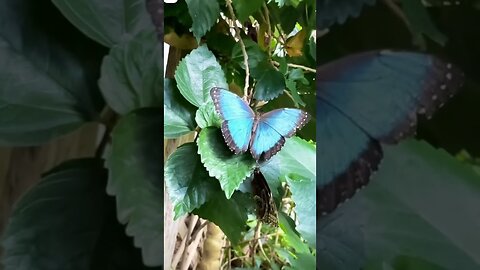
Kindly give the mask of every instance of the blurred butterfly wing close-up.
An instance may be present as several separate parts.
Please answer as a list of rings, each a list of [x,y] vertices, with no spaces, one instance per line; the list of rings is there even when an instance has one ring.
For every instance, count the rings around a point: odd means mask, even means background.
[[[310,118],[308,114],[302,110],[290,108],[284,108],[282,109],[278,109],[262,114],[258,120],[257,126],[253,136],[252,142],[250,147],[250,151],[253,157],[258,160],[263,156],[264,160],[269,160],[274,155],[283,147],[286,138],[292,137],[296,130],[301,128],[308,122]]]
[[[255,115],[252,109],[248,105],[248,104],[239,97],[230,91],[218,88],[212,88],[210,93],[214,103],[216,111],[220,114],[223,120],[221,128],[222,134],[229,148],[236,154],[243,153],[247,151],[250,144],[253,126],[254,125]]]
[[[319,122],[317,126],[317,165],[320,169],[317,181],[318,215],[332,212],[340,203],[353,196],[357,189],[367,184],[372,173],[377,169],[382,157],[381,143],[394,143],[415,133],[418,113],[428,118],[450,98],[463,84],[463,74],[456,67],[433,56],[425,54],[408,52],[373,51],[349,56],[317,68],[317,118]]]

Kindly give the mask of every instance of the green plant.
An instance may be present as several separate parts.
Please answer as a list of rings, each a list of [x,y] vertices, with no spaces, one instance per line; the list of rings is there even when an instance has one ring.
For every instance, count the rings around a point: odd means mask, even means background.
[[[0,112],[0,144],[7,146],[24,146],[39,145],[77,129],[89,122],[100,123],[106,128],[95,157],[65,162],[45,174],[39,184],[34,187],[16,204],[1,244],[5,251],[2,262],[7,269],[148,269],[146,265],[160,269],[163,262],[163,182],[160,162],[163,158],[161,137],[163,72],[162,47],[144,1],[119,0],[114,2],[91,0],[20,1],[2,0],[0,4]]]
[[[175,69],[175,78],[165,80],[165,138],[175,138],[194,131],[196,135],[195,142],[183,144],[169,157],[165,165],[165,181],[177,218],[188,213],[194,213],[217,224],[227,236],[231,244],[227,249],[224,266],[259,267],[267,269],[274,269],[289,265],[295,269],[313,269],[315,257],[310,248],[315,248],[315,191],[315,144],[311,140],[315,140],[315,120],[311,120],[309,124],[297,134],[301,137],[289,138],[282,150],[267,163],[259,167],[265,176],[279,210],[279,228],[261,225],[255,216],[254,197],[251,191],[249,178],[258,165],[249,153],[236,155],[228,149],[219,129],[221,123],[210,95],[210,90],[214,87],[230,89],[264,111],[285,107],[301,107],[315,117],[315,42],[312,34],[315,27],[315,1],[232,1],[199,1],[191,0],[165,5],[165,40],[176,48],[193,49],[183,58]],[[292,217],[298,221],[297,226]]]

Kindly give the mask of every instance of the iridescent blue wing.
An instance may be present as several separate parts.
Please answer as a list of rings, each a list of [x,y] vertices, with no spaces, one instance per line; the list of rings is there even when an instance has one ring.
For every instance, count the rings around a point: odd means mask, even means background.
[[[322,213],[332,211],[339,203],[352,196],[358,188],[368,183],[371,172],[375,170],[382,157],[381,143],[395,143],[407,136],[412,135],[416,129],[417,114],[423,114],[428,118],[458,90],[463,82],[463,74],[451,64],[442,61],[430,55],[407,52],[374,51],[346,57],[317,69],[317,98],[318,102],[317,113],[317,167],[321,169],[317,182],[318,187],[317,196],[319,200],[317,205]]]
[[[298,109],[285,108],[271,111],[262,115],[259,119],[253,137],[250,147],[250,151],[253,157],[257,160],[262,158],[266,160],[270,159],[274,155],[281,149],[285,142],[285,138],[292,137],[296,130],[302,128],[310,119],[309,115],[305,112]]]
[[[255,115],[252,109],[248,105],[248,104],[235,94],[227,90],[218,88],[212,88],[210,94],[214,102],[215,108],[223,120],[221,128],[224,139],[229,148],[236,154],[243,153],[247,151],[250,142]]]

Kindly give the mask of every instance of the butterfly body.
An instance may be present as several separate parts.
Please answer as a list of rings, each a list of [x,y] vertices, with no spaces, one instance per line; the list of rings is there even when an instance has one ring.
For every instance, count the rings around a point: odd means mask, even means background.
[[[286,108],[274,110],[266,113],[262,113],[254,112],[246,102],[236,95],[228,90],[213,87],[210,93],[215,105],[215,109],[220,115],[223,121],[221,127],[222,134],[228,147],[236,154],[246,153],[249,149],[255,160],[268,160],[279,151],[283,147],[285,140],[295,134],[296,130],[302,128],[308,121],[310,117],[306,112],[298,109]]]
[[[372,51],[351,55],[317,68],[317,118],[319,122],[317,126],[317,184],[318,208],[321,214],[329,213],[335,209],[337,205],[354,195],[357,189],[367,184],[373,172],[377,170],[383,156],[382,145],[396,143],[405,137],[415,134],[418,114],[429,118],[453,96],[463,83],[463,73],[451,64],[430,55],[411,52]]]
[[[278,213],[276,205],[267,182],[265,178],[257,167],[254,171],[252,182],[252,189],[254,196],[255,201],[257,205],[257,218],[263,222],[274,226],[278,226]]]

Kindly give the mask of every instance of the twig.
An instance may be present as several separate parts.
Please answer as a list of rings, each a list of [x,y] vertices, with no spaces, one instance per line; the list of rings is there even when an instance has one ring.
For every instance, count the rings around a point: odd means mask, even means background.
[[[227,262],[228,266],[228,270],[232,269],[231,268],[231,262],[233,261],[231,257],[231,248],[229,248],[228,253],[228,260]]]
[[[244,94],[244,98],[248,98],[249,96],[249,90],[248,92],[249,86],[249,82],[250,72],[248,64],[248,56],[247,54],[245,45],[242,39],[240,34],[240,30],[236,24],[237,20],[233,10],[232,4],[232,0],[227,0],[226,3],[233,21],[233,23],[235,30],[236,34],[236,38],[239,40],[244,60],[245,69],[246,73],[245,80]],[[250,100],[251,99],[246,100],[249,102]]]
[[[202,232],[202,229],[209,224],[208,223],[206,220],[205,222],[201,223],[201,225],[195,230],[193,235],[190,238],[190,240],[187,245],[188,246],[194,241],[199,233]]]
[[[268,262],[271,266],[271,262],[270,260],[266,254],[263,248],[263,246],[261,242],[262,241],[258,241],[258,244],[262,253],[267,261],[268,261]]]
[[[404,24],[408,27],[409,31],[411,27],[409,20],[408,19],[401,9],[391,0],[383,0],[384,4],[389,8],[390,8],[392,12],[404,22]]]
[[[228,265],[230,267],[227,269],[232,269],[230,268],[231,266],[231,262],[235,261],[236,260],[240,260],[246,258],[248,258],[248,256],[244,255],[246,256],[235,257],[230,259],[221,266],[221,269],[225,269],[223,268]]]
[[[283,32],[283,31],[280,26],[281,25],[276,25],[274,26],[279,33],[279,37],[278,42],[283,45],[286,43],[286,37]]]
[[[294,102],[295,102],[295,100],[292,95],[291,95],[289,91],[285,90],[284,89],[284,93]]]
[[[309,72],[316,73],[316,69],[311,68],[304,66],[296,64],[290,63],[288,63],[287,66],[292,67],[299,68]]]
[[[252,264],[255,265],[255,256],[254,256],[256,251],[256,247],[258,243],[261,231],[261,226],[262,222],[260,221],[258,221],[255,230],[254,239],[258,239],[256,241],[252,241],[252,244],[250,253],[252,260]]]
[[[423,48],[423,47],[427,46],[425,45],[425,41],[422,36],[423,35],[418,35],[413,29],[411,24],[404,12],[401,9],[394,1],[395,0],[383,0],[384,4],[403,22],[413,37],[414,41],[416,39],[418,43],[416,44]]]
[[[271,25],[269,11],[267,6],[265,2],[263,3],[263,7],[265,14],[268,32],[268,44],[267,49],[268,47],[268,52],[269,56],[271,56],[271,52],[270,43],[272,36],[271,29]]]

